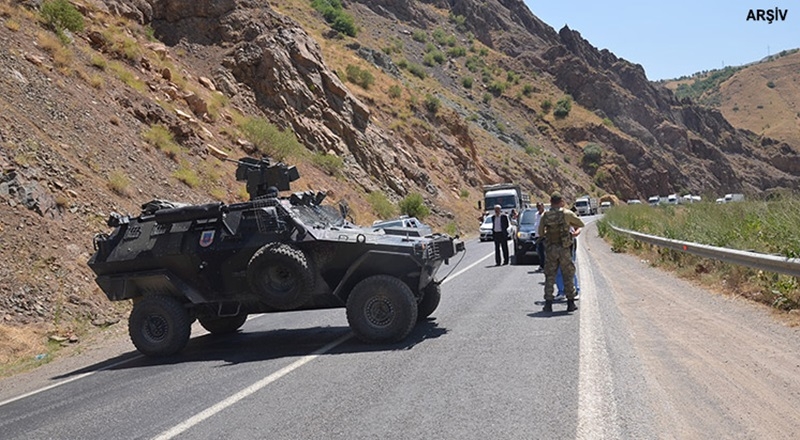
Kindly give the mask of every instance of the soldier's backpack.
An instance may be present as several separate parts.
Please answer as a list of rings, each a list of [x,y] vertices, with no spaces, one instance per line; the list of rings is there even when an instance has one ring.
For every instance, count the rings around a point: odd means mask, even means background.
[[[570,227],[565,218],[564,212],[561,210],[553,210],[546,212],[541,221],[544,222],[544,226],[545,230],[544,237],[548,246],[553,245],[559,245],[567,248],[572,246],[573,238],[570,232]]]

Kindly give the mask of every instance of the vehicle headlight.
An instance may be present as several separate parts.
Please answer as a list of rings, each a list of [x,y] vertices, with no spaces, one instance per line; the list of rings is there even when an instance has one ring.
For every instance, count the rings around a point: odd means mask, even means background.
[[[529,239],[530,237],[530,233],[521,231],[517,233],[517,235],[518,239],[525,240]]]

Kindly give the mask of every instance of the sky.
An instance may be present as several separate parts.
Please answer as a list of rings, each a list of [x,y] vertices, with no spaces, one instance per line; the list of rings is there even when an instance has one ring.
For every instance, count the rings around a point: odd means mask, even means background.
[[[800,48],[800,0],[672,0],[664,1],[644,0],[634,1],[612,0],[523,0],[534,15],[558,31],[565,25],[578,32],[591,44],[599,49],[607,49],[619,57],[643,66],[649,80],[671,79],[705,70],[717,69],[727,66],[737,66],[756,61],[784,50]],[[747,20],[750,9],[757,15],[757,9],[768,10],[774,15],[778,7],[785,20]]]

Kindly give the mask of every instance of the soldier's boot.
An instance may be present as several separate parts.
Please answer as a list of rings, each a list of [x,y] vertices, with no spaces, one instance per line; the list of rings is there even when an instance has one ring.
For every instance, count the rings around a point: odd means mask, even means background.
[[[552,301],[550,300],[546,300],[543,308],[543,312],[552,312]]]
[[[567,312],[572,312],[577,310],[578,309],[576,305],[575,306],[575,301],[571,299],[567,301]]]

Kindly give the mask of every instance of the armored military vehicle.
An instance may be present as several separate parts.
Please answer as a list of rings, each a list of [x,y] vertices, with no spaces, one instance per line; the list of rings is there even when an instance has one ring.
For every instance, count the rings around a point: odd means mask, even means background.
[[[246,183],[250,201],[230,204],[217,202],[193,206],[155,199],[142,205],[142,212],[135,217],[111,213],[107,223],[114,230],[109,234],[97,234],[94,239],[94,254],[87,263],[96,274],[96,282],[111,301],[134,300],[129,320],[129,334],[137,350],[148,356],[168,356],[183,350],[189,339],[191,323],[196,319],[212,334],[232,333],[243,325],[248,314],[344,307],[350,327],[360,339],[370,342],[392,342],[404,339],[418,321],[430,316],[439,304],[441,280],[434,279],[440,266],[465,249],[463,241],[438,233],[423,237],[388,234],[379,229],[359,227],[348,221],[347,208],[322,205],[326,193],[307,191],[280,197],[300,175],[295,167],[262,159],[244,158],[239,160],[235,178]]]

